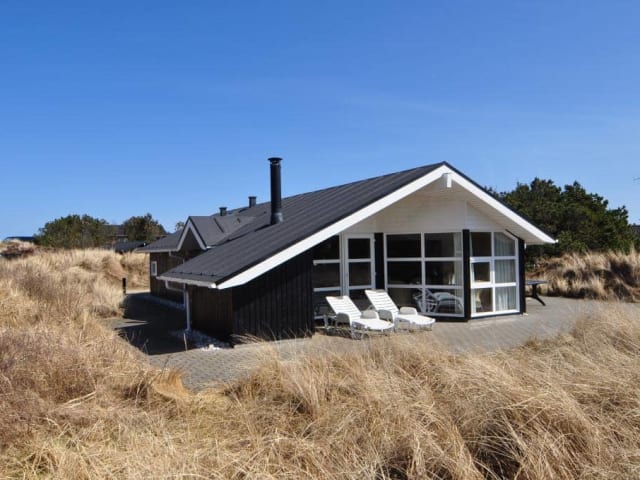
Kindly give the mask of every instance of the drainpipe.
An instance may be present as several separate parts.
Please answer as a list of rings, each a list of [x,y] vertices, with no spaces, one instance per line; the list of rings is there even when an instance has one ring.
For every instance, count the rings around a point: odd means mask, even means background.
[[[189,298],[189,293],[187,285],[185,283],[183,293],[186,315],[186,331],[189,332],[191,331],[191,308]]]

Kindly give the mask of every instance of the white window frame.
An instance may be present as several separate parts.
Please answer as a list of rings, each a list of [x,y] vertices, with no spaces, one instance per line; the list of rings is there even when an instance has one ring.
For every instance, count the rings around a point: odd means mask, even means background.
[[[461,231],[452,231],[442,232],[438,231],[436,232],[396,232],[384,234],[384,268],[385,290],[391,288],[398,289],[421,290],[423,295],[425,294],[425,289],[436,289],[439,291],[446,291],[454,295],[459,292],[464,292],[464,277],[459,285],[444,285],[426,284],[426,262],[461,262],[461,275],[464,270],[462,250],[459,257],[427,257],[425,250],[425,236],[439,234],[455,234],[462,235]],[[389,283],[388,274],[388,266],[389,262],[420,262],[421,279],[419,284],[397,284]],[[418,235],[420,242],[420,257],[388,257],[387,251],[388,241],[388,236],[393,236],[396,235]],[[429,315],[448,317],[464,317],[464,310],[460,313],[441,312],[429,312]]]
[[[153,277],[157,277],[157,261],[151,261],[150,264],[150,276]]]
[[[505,231],[491,231],[480,230],[470,232],[470,244],[473,233],[486,233],[490,234],[491,252],[491,256],[470,256],[470,279],[471,301],[475,303],[475,293],[480,290],[485,289],[491,289],[492,297],[491,311],[485,312],[474,312],[472,307],[470,314],[472,318],[477,318],[499,314],[512,313],[516,313],[520,311],[520,297],[518,293],[518,280],[519,264],[517,238]],[[505,287],[516,287],[516,309],[496,310],[496,288],[502,288]],[[496,270],[495,265],[497,260],[513,260],[515,271],[515,282],[509,282],[497,283],[496,278]],[[514,243],[514,256],[496,256],[495,251],[495,240],[496,234],[501,234],[511,239]],[[490,281],[474,282],[473,265],[478,263],[489,263],[490,273]],[[474,246],[470,245],[470,252],[471,254]]]

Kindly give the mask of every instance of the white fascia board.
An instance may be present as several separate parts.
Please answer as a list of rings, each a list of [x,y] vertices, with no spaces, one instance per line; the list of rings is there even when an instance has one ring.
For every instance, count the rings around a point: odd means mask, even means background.
[[[181,250],[188,231],[192,232],[202,250],[208,250],[203,240],[198,233],[190,217],[186,223],[179,240],[176,250],[177,251]]]
[[[452,179],[458,184],[472,194],[491,207],[528,232],[533,236],[541,243],[556,243],[557,241],[532,224],[497,200],[492,196],[478,187],[468,180],[455,172],[452,172]]]
[[[402,187],[346,217],[287,248],[218,285],[218,290],[242,285],[314,246],[332,236],[340,233],[350,227],[426,186],[440,178],[445,173],[453,171],[444,165]]]
[[[215,282],[200,281],[175,278],[168,276],[162,275],[157,277],[158,280],[167,281],[175,283],[204,287],[209,288],[217,288]]]
[[[155,253],[170,253],[175,251],[177,250],[167,249],[159,249],[155,250],[145,250],[147,251],[134,250],[135,253],[148,253],[146,254]]]

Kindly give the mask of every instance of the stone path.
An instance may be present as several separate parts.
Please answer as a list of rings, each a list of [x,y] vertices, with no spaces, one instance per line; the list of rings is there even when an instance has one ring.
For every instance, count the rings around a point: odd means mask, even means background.
[[[206,350],[195,348],[185,349],[185,341],[170,335],[169,331],[178,331],[184,327],[184,311],[151,301],[144,294],[130,295],[131,301],[123,319],[111,319],[111,326],[115,328],[133,344],[148,354],[149,361],[160,368],[176,368],[182,370],[184,383],[188,388],[199,389],[212,384],[233,380],[250,372],[267,356],[276,354],[286,361],[309,355],[343,352],[369,348],[371,341],[363,340],[353,340],[344,336],[319,333],[310,338],[240,345],[233,348]],[[466,322],[437,322],[432,331],[402,334],[419,343],[427,338],[437,341],[453,352],[490,351],[518,346],[533,338],[548,338],[571,330],[578,318],[611,308],[611,304],[593,301],[545,297],[546,307],[531,299],[527,299],[528,314],[479,319]],[[615,306],[631,310],[640,317],[640,305],[615,303]],[[372,341],[385,341],[383,336]]]

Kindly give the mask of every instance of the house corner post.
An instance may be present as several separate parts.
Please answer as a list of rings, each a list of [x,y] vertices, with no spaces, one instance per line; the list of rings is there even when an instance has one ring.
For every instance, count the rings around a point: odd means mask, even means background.
[[[518,288],[520,311],[522,314],[526,313],[526,304],[525,289],[526,285],[525,274],[525,242],[519,237],[517,242],[518,250]]]
[[[470,231],[467,229],[463,229],[462,233],[463,259],[463,295],[464,317],[465,321],[471,319],[471,279],[470,256]]]
[[[183,299],[185,307],[186,317],[186,331],[191,331],[191,305],[189,292],[188,285],[184,284],[183,287]]]

